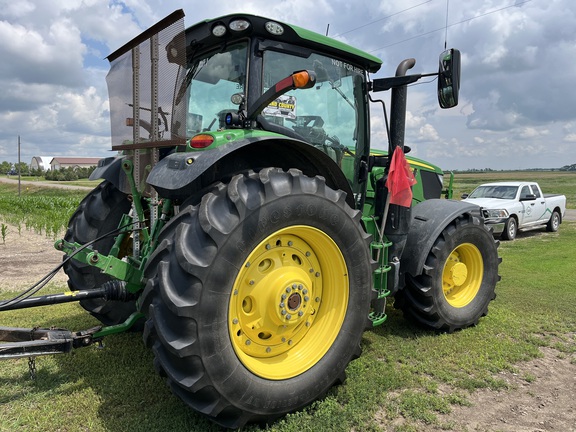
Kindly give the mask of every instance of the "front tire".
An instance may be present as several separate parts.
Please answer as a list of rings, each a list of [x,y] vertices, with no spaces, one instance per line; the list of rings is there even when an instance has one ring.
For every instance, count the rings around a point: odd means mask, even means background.
[[[82,200],[78,208],[71,217],[65,236],[65,241],[85,244],[97,238],[118,228],[122,216],[130,210],[131,205],[127,198],[127,195],[118,190],[113,184],[107,181],[103,181]],[[80,305],[105,325],[115,325],[123,322],[136,310],[135,301],[125,302],[109,301],[102,299],[90,299],[80,301]],[[100,287],[113,278],[101,272],[99,268],[71,259],[64,264],[64,270],[68,277],[68,285],[71,290],[88,290]],[[103,254],[108,254],[114,243],[115,239],[111,236],[103,239],[93,244],[93,248]]]
[[[463,214],[450,223],[437,238],[427,256],[422,274],[416,276],[406,275],[406,287],[396,295],[396,303],[403,311],[406,317],[428,328],[450,332],[477,324],[479,318],[487,314],[489,304],[495,297],[495,285],[500,279],[498,267],[501,260],[498,256],[497,249],[498,243],[494,241],[492,234],[479,219],[469,214]]]
[[[227,184],[219,184],[198,203],[183,204],[178,215],[164,228],[157,248],[144,271],[149,280],[144,292],[143,311],[149,316],[143,339],[153,348],[157,370],[166,377],[172,391],[191,407],[224,427],[237,428],[249,422],[270,422],[286,413],[300,409],[325,394],[332,385],[344,381],[347,363],[360,355],[360,340],[368,319],[371,295],[372,262],[369,251],[369,237],[360,226],[360,213],[347,206],[344,193],[328,188],[323,179],[306,177],[299,171],[268,168],[259,172],[236,176]]]
[[[507,220],[505,224],[504,229],[501,235],[502,239],[507,240],[514,240],[516,237],[518,229],[518,224],[516,219],[512,216],[510,216]]]

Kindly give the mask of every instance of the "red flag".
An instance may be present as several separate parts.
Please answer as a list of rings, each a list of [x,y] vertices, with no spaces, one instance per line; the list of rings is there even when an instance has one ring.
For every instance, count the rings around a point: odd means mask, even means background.
[[[416,180],[405,158],[404,153],[401,147],[396,147],[392,159],[387,180],[386,185],[390,195],[390,204],[394,204],[405,207],[410,207],[412,200],[412,193],[411,186],[416,184]]]

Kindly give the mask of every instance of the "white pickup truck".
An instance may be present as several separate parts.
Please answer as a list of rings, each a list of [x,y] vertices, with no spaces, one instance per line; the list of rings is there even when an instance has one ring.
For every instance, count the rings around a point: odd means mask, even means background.
[[[499,235],[506,240],[513,240],[519,230],[537,228],[545,225],[547,230],[553,232],[557,231],[565,213],[566,207],[566,197],[562,195],[544,195],[536,182],[498,182],[479,185],[472,193],[461,195],[464,201],[476,204],[483,208],[486,225],[494,227],[494,234]]]

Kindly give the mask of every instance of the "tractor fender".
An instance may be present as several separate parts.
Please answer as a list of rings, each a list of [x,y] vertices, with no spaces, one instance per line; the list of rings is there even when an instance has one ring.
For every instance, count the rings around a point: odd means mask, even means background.
[[[147,176],[147,183],[155,188],[161,197],[182,200],[218,181],[224,180],[238,173],[268,167],[278,167],[286,170],[293,168],[301,170],[305,175],[312,176],[319,175],[325,178],[327,185],[334,189],[343,190],[347,195],[346,199],[351,208],[355,207],[352,190],[346,177],[336,162],[320,149],[299,140],[286,137],[272,136],[268,137],[250,137],[231,142],[211,150],[173,153],[160,160]]]
[[[125,174],[122,168],[122,162],[126,156],[112,156],[100,160],[96,168],[89,177],[89,180],[103,179],[108,181],[114,185],[118,190],[125,190],[127,186],[127,182],[125,181]]]
[[[479,206],[461,201],[446,199],[431,199],[422,202],[412,208],[412,213],[413,217],[410,228],[405,248],[402,255],[401,264],[401,273],[404,275],[408,273],[414,276],[421,274],[427,257],[435,241],[448,224],[461,215],[467,213],[473,214],[483,221]]]

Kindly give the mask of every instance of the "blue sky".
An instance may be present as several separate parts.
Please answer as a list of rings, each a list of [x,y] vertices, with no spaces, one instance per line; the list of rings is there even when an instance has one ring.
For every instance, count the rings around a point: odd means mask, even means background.
[[[49,0],[0,0],[0,86],[0,160],[17,161],[17,136],[21,136],[23,161],[30,162],[32,156],[110,156],[110,127],[105,79],[108,68],[107,55],[144,30],[176,9],[185,9],[187,26],[204,19],[237,12],[248,12],[295,24],[324,34],[329,25],[329,35],[380,57],[385,64],[373,78],[392,75],[401,60],[413,56],[417,61],[413,73],[434,72],[445,41],[462,52],[462,81],[459,107],[449,110],[438,109],[434,83],[413,86],[409,89],[406,142],[413,150],[412,154],[448,169],[490,168],[497,169],[556,168],[576,162],[576,31],[576,8],[571,0],[489,0],[467,1],[445,0],[327,1],[286,0],[277,2],[254,0],[240,3],[218,0],[208,2],[161,0]],[[376,147],[385,148],[384,123],[380,109],[375,105],[372,114],[372,140]],[[384,100],[388,101],[387,93],[379,93]]]

